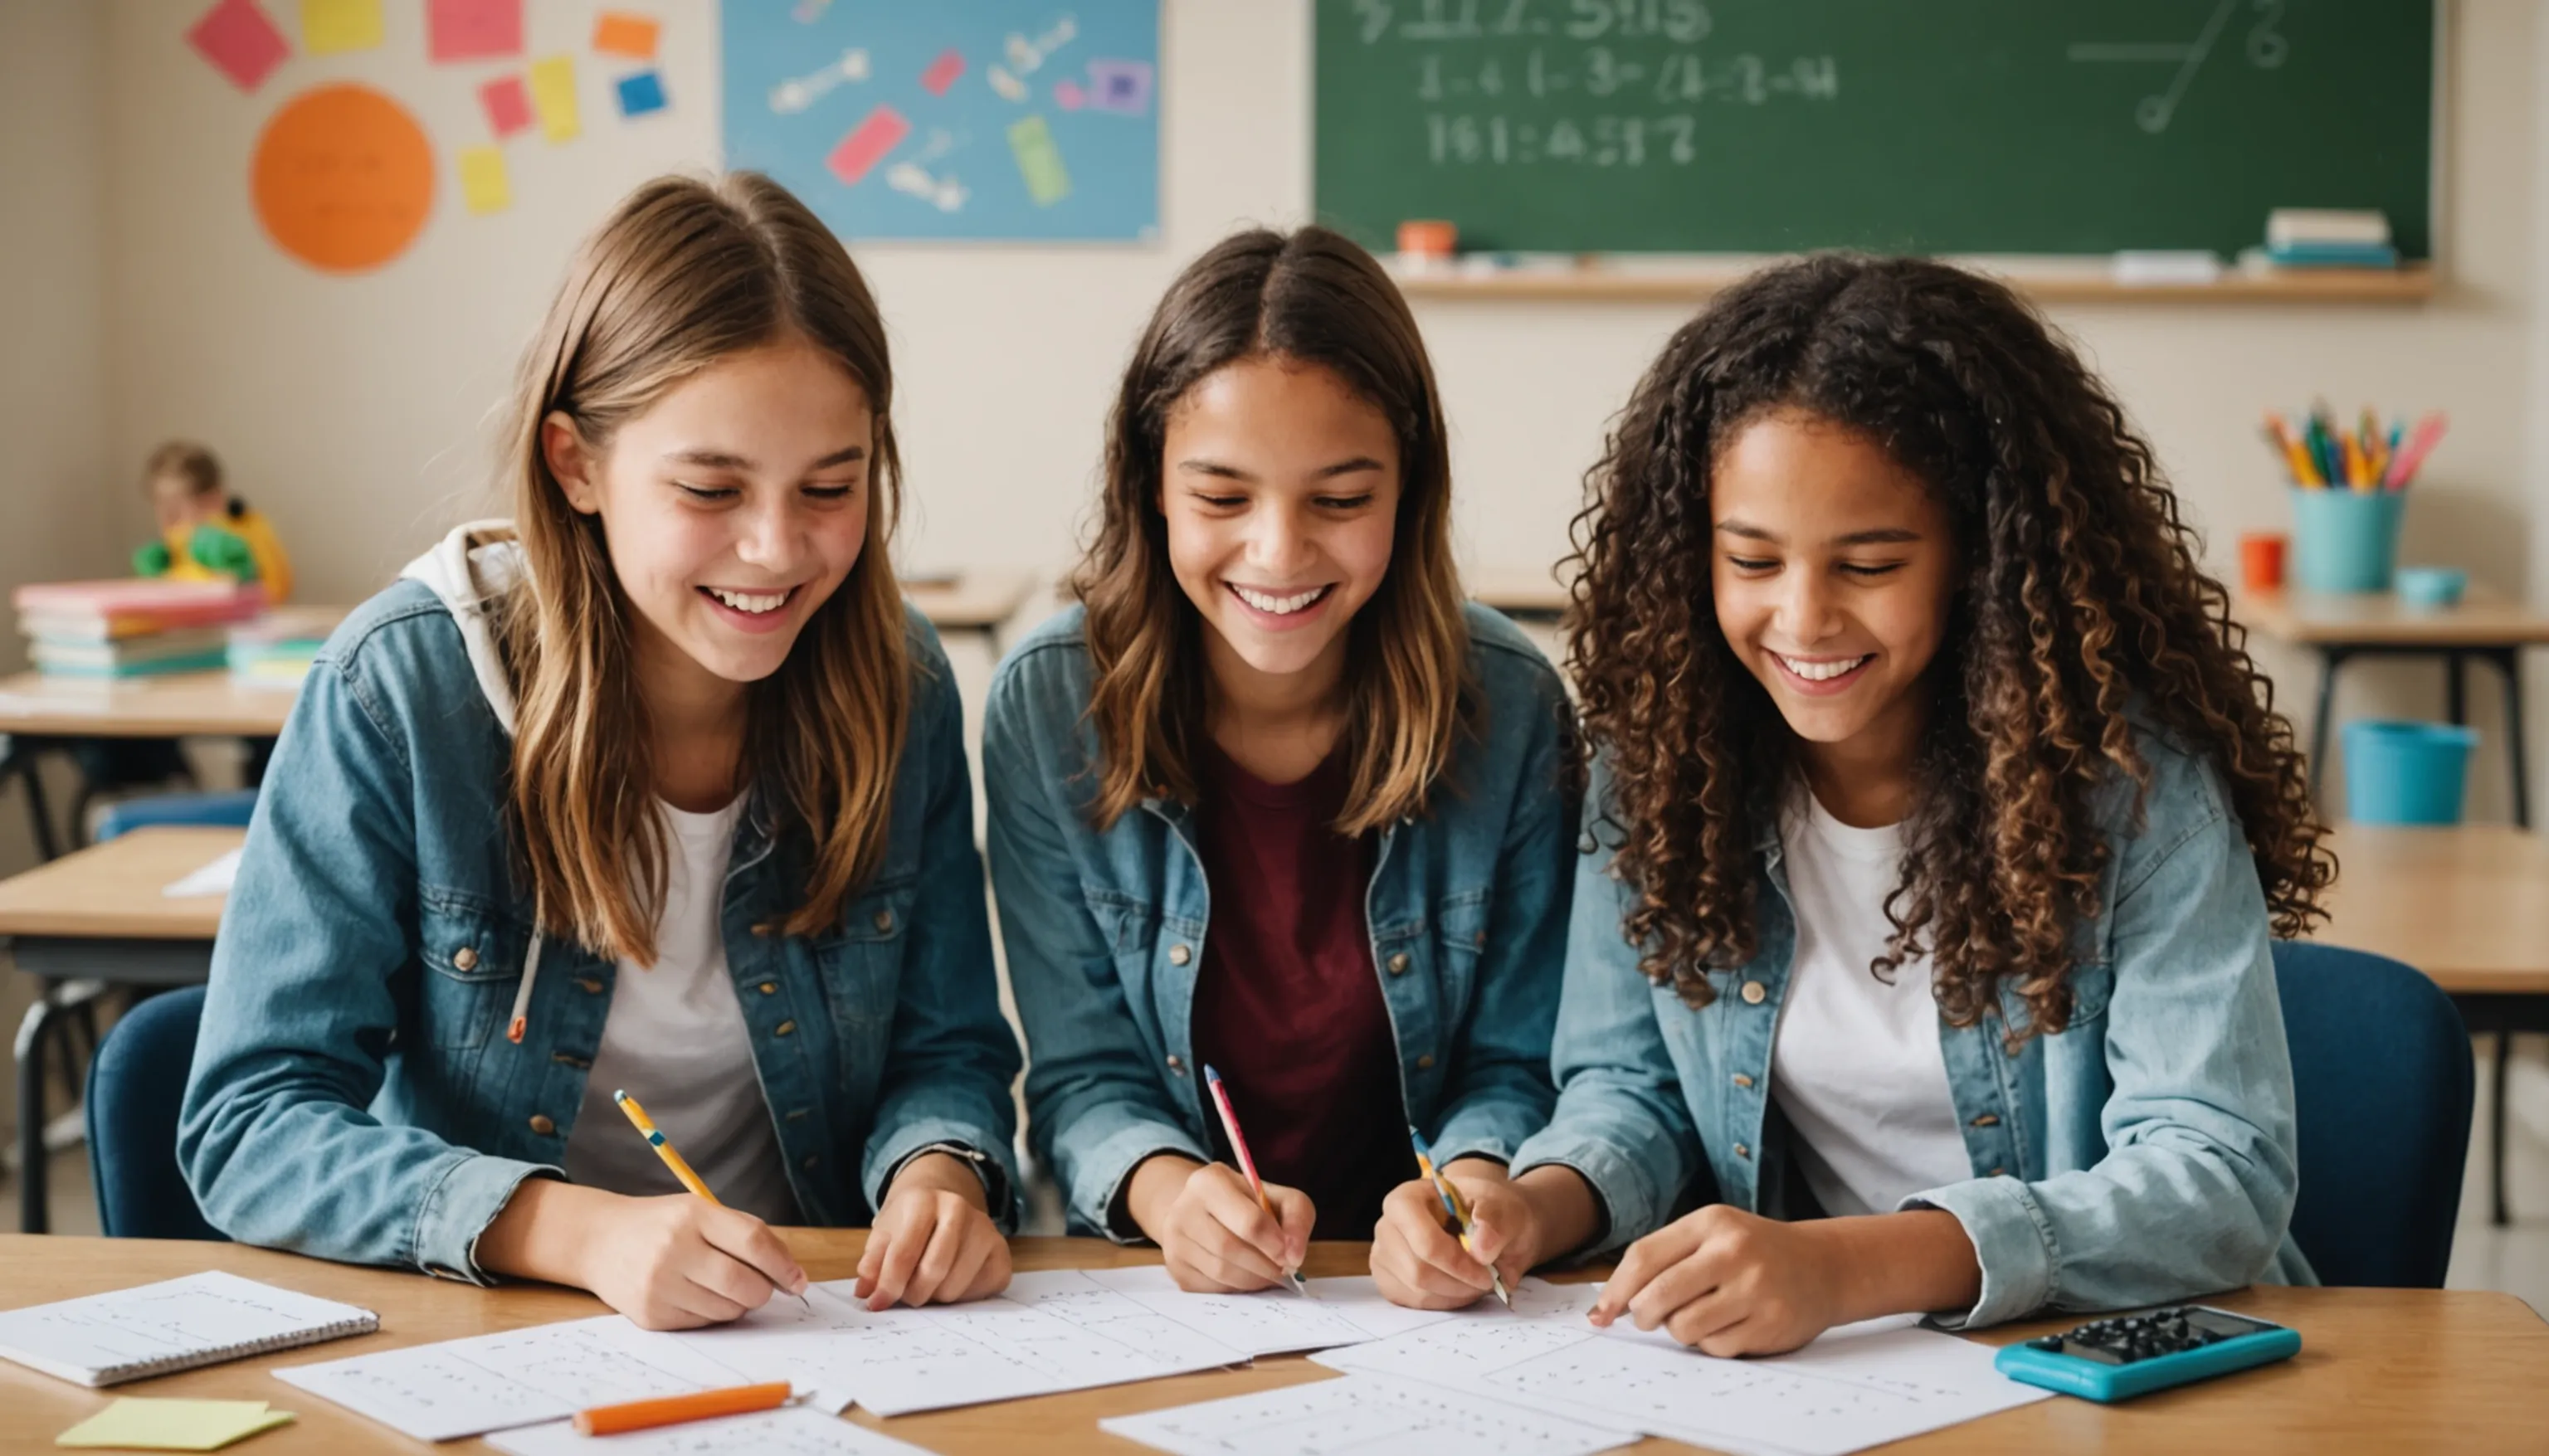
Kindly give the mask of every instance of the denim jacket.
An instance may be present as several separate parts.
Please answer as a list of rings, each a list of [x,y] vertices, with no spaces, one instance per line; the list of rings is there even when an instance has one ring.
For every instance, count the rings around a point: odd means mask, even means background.
[[[2152,775],[2136,833],[2133,783],[2119,774],[2096,799],[2096,819],[2111,845],[2095,920],[2080,927],[2068,1027],[2006,1051],[2003,1031],[2026,1023],[2025,1003],[2005,986],[1997,1016],[1962,1030],[1939,1022],[1940,1044],[1973,1176],[1904,1200],[1955,1215],[1978,1254],[1982,1293],[1972,1310],[1937,1317],[1948,1327],[1997,1323],[2042,1309],[2099,1310],[2166,1302],[2257,1281],[2315,1282],[2286,1233],[2297,1188],[2294,1085],[2270,957],[2268,917],[2253,860],[2214,768],[2145,727],[2135,743]],[[1772,1104],[1771,1050],[1798,937],[1775,829],[1762,838],[1756,956],[1743,967],[1710,975],[1717,999],[1696,1012],[1643,975],[1621,926],[1635,892],[1608,872],[1616,832],[1588,807],[1554,1061],[1562,1089],[1555,1121],[1522,1148],[1515,1168],[1561,1163],[1585,1177],[1606,1207],[1610,1226],[1593,1252],[1621,1247],[1703,1202],[1786,1217],[1813,1203],[1790,1162],[1787,1126]]]
[[[509,762],[513,698],[490,647],[476,583],[507,567],[508,545],[476,548],[459,531],[411,575],[354,611],[321,652],[272,758],[220,934],[180,1129],[179,1157],[208,1221],[238,1239],[353,1262],[409,1266],[484,1284],[475,1242],[526,1175],[558,1175],[613,997],[614,957],[535,936],[532,900],[512,869],[501,802]],[[929,625],[915,614],[908,623],[915,691],[883,865],[849,902],[837,929],[808,939],[763,933],[795,906],[810,861],[801,835],[774,836],[758,799],[740,817],[722,899],[724,942],[760,1082],[802,1218],[824,1227],[864,1223],[903,1159],[935,1144],[975,1156],[1008,1228],[1016,1040],[999,1015],[954,682]],[[535,967],[522,1042],[509,1041],[507,1023],[528,961]]]
[[[1100,834],[1086,816],[1099,763],[1081,608],[1070,608],[1019,645],[999,668],[988,701],[984,744],[991,864],[1011,984],[1031,1050],[1026,1089],[1031,1144],[1058,1171],[1073,1230],[1127,1237],[1110,1218],[1123,1182],[1143,1159],[1167,1151],[1209,1162],[1206,1101],[1190,1041],[1190,1017],[1208,925],[1209,895],[1187,806],[1155,797]],[[1424,1128],[1443,1160],[1473,1154],[1505,1161],[1547,1118],[1555,1096],[1547,1059],[1559,989],[1575,812],[1562,775],[1571,714],[1555,671],[1510,621],[1475,605],[1468,609],[1469,668],[1484,706],[1476,734],[1463,736],[1426,814],[1382,830],[1365,904],[1371,956],[1392,1027],[1404,1106],[1370,1111]]]

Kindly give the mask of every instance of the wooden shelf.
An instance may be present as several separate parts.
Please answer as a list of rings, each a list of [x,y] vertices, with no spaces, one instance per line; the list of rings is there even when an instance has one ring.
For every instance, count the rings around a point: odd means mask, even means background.
[[[2048,304],[2181,303],[2417,304],[2431,300],[2437,288],[2431,265],[2417,264],[2395,270],[2323,270],[2256,275],[2230,270],[2217,283],[2202,285],[2128,285],[2117,283],[2101,266],[2050,265],[2038,270],[1976,263],[1971,265],[1997,275],[2036,302]],[[1494,273],[1392,272],[1403,293],[1412,299],[1691,303],[1703,301],[1775,259],[1744,259],[1718,263],[1696,262],[1689,270],[1616,269],[1594,264],[1568,271],[1526,268]]]

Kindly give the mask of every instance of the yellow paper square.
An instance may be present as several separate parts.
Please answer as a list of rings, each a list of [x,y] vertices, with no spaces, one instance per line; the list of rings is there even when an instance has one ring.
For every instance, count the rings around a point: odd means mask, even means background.
[[[259,1431],[294,1420],[292,1412],[271,1410],[266,1402],[120,1398],[102,1410],[57,1436],[54,1444],[62,1447],[204,1451],[215,1450]]]
[[[580,125],[573,59],[560,54],[537,61],[529,66],[528,81],[535,110],[544,136],[552,142],[568,140],[579,135]]]
[[[384,40],[384,22],[381,0],[302,0],[301,12],[304,46],[312,54],[326,54],[380,47]]]
[[[511,202],[508,173],[503,152],[498,146],[486,145],[459,148],[456,157],[462,194],[469,213],[483,216],[508,210]]]

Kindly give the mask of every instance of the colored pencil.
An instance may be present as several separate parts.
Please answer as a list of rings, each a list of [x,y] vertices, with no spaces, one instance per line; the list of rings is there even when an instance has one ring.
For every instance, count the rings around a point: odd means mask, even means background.
[[[717,1207],[724,1207],[686,1160],[655,1126],[634,1098],[622,1090],[614,1090],[614,1100],[636,1130],[647,1141],[659,1158],[690,1193]],[[796,1296],[810,1312],[810,1302],[801,1293]]]
[[[775,1409],[787,1405],[794,1396],[790,1382],[776,1382],[689,1393],[684,1395],[627,1402],[586,1409],[575,1413],[572,1424],[579,1434],[587,1436],[609,1435],[684,1422]]]
[[[1417,1129],[1412,1126],[1408,1130],[1421,1172],[1433,1185],[1447,1212],[1452,1217],[1460,1244],[1474,1257],[1478,1255],[1473,1238],[1474,1217],[1457,1187],[1438,1170],[1428,1145]],[[1512,1307],[1512,1299],[1498,1271],[1490,1261],[1488,1267],[1494,1293],[1509,1311]]]
[[[1261,1207],[1272,1218],[1274,1214],[1241,1130],[1225,1086],[1215,1070],[1207,1064],[1204,1068],[1204,1074],[1227,1138]],[[1283,1271],[1292,1288],[1305,1298],[1310,1297],[1304,1280],[1297,1269]]]

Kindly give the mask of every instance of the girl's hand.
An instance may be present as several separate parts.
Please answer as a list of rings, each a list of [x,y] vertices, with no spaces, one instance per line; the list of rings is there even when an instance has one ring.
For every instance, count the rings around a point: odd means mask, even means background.
[[[1442,1168],[1446,1178],[1456,1185],[1471,1209],[1475,1255],[1462,1246],[1434,1184],[1421,1178],[1401,1184],[1388,1195],[1374,1232],[1370,1268],[1378,1289],[1389,1301],[1409,1308],[1433,1310],[1461,1309],[1491,1293],[1490,1263],[1502,1276],[1509,1291],[1539,1260],[1540,1227],[1533,1204],[1508,1180],[1503,1166],[1487,1159],[1458,1159]]]
[[[869,1234],[852,1292],[873,1311],[884,1311],[898,1302],[917,1307],[933,1302],[954,1303],[985,1298],[1006,1288],[1012,1274],[1009,1247],[988,1214],[984,1182],[966,1161],[943,1152],[923,1152],[908,1159],[896,1175]]]
[[[1167,1267],[1180,1288],[1190,1292],[1246,1292],[1274,1287],[1301,1265],[1316,1218],[1312,1200],[1297,1190],[1271,1183],[1263,1185],[1274,1216],[1261,1207],[1245,1176],[1220,1163],[1198,1164],[1181,1157],[1161,1154],[1139,1165],[1127,1193],[1127,1208],[1144,1232],[1161,1246]]]
[[[760,1307],[780,1291],[802,1294],[808,1280],[778,1234],[758,1218],[687,1194],[635,1198],[544,1178],[526,1179],[478,1241],[477,1259],[486,1270],[582,1286],[645,1329],[681,1329],[728,1321]]]
[[[1884,1315],[1969,1307],[1979,1295],[1980,1270],[1970,1241],[1952,1214],[1932,1210],[1786,1224],[1718,1204],[1703,1208],[1632,1244],[1589,1315],[1594,1324],[1607,1326],[1626,1313],[1640,1330],[1665,1329],[1675,1340],[1715,1356],[1781,1353],[1799,1347],[1834,1325]]]

